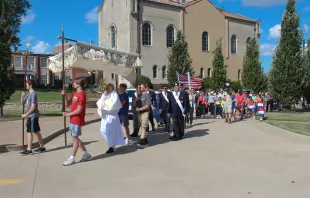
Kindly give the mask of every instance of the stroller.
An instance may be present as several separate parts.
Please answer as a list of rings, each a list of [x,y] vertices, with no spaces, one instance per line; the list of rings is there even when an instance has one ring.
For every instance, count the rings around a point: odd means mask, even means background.
[[[245,110],[243,106],[237,106],[236,109],[235,113],[235,117],[234,120],[242,120],[244,114],[244,110]]]
[[[215,105],[215,111],[214,115],[216,115],[216,118],[219,119],[223,118],[225,117],[223,103],[219,101],[217,101]]]

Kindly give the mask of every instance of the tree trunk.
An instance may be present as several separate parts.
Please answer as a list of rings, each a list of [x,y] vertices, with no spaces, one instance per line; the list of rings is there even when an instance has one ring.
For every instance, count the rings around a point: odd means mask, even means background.
[[[3,110],[3,106],[0,106],[0,117],[3,117],[4,115]]]

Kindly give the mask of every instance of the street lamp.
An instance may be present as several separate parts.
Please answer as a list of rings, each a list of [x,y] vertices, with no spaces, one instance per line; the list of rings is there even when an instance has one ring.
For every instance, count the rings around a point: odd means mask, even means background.
[[[29,52],[29,48],[31,44],[28,42],[26,45],[26,52],[22,54],[26,57],[26,66],[24,68],[24,93],[26,90],[26,81],[27,69],[27,65]],[[22,122],[22,142],[23,150],[25,146],[24,139],[24,132],[25,120],[23,117]],[[23,113],[24,115],[25,111],[24,100],[22,104]]]
[[[63,91],[65,88],[65,62],[64,47],[65,41],[69,41],[76,42],[78,41],[72,39],[66,38],[65,39],[64,29],[64,25],[62,25],[62,36],[57,36],[57,39],[62,40],[62,85]],[[65,146],[67,146],[67,142],[66,125],[66,117],[64,117],[64,134],[65,142]],[[65,96],[62,96],[62,112],[65,112]]]

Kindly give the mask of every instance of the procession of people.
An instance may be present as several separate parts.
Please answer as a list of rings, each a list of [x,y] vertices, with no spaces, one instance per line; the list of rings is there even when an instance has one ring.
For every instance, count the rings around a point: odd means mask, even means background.
[[[154,118],[157,124],[157,128],[163,128],[165,132],[169,133],[169,139],[172,141],[178,141],[185,138],[185,129],[192,127],[194,120],[194,116],[198,119],[215,118],[220,119],[225,118],[225,122],[231,124],[236,121],[251,117],[255,119],[257,113],[261,121],[264,119],[264,111],[273,108],[270,104],[271,94],[254,94],[253,92],[240,90],[236,94],[229,88],[221,89],[217,92],[212,90],[205,90],[197,91],[186,88],[181,84],[177,82],[169,88],[168,85],[163,85],[158,91],[154,91],[149,88],[147,84],[143,83],[137,86],[136,91],[132,100],[133,126],[133,130],[130,134],[129,123],[129,97],[126,92],[127,84],[120,84],[117,91],[113,84],[106,84],[105,91],[97,102],[98,111],[101,121],[99,131],[108,144],[107,155],[116,151],[116,146],[128,145],[131,138],[138,138],[136,146],[140,149],[148,148],[149,144],[148,134],[156,133]],[[64,89],[61,93],[65,99],[65,106],[70,108],[70,112],[63,112],[63,117],[70,117],[70,124],[69,128],[71,133],[73,145],[71,156],[62,164],[66,167],[75,163],[75,156],[79,148],[83,151],[83,156],[80,162],[91,160],[92,156],[87,151],[81,139],[82,133],[82,128],[85,124],[86,102],[86,95],[83,90],[85,83],[85,79],[81,78],[74,81],[73,86],[76,90],[69,99]],[[27,81],[28,94],[23,93],[21,99],[22,104],[26,105],[26,113],[21,116],[27,119],[28,145],[27,149],[20,154],[27,155],[32,153],[31,145],[33,140],[32,133],[37,134],[41,146],[33,151],[36,152],[44,152],[45,150],[40,132],[39,119],[38,100],[36,94],[34,81]],[[124,133],[122,127],[124,127]]]

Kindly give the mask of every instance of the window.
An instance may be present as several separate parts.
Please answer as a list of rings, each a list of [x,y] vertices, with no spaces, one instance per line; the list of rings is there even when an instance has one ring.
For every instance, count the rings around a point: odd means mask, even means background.
[[[208,68],[208,77],[211,77],[212,73],[212,72],[211,68]]]
[[[150,23],[144,23],[142,29],[142,44],[145,45],[150,46],[151,44],[151,27]]]
[[[41,75],[41,81],[40,79],[41,83],[41,84],[46,85],[47,83],[47,75]]]
[[[248,37],[246,41],[247,45],[251,40],[253,38],[249,37]]]
[[[174,27],[172,26],[168,26],[166,31],[167,35],[167,47],[172,47],[174,43],[174,33],[175,35],[174,31]]]
[[[22,67],[22,57],[18,56],[15,56],[14,59],[14,67]]]
[[[153,68],[153,78],[158,78],[158,76],[157,69],[158,69],[157,65],[154,65]]]
[[[28,57],[27,62],[27,69],[29,70],[33,70],[35,67],[35,58],[33,57]]]
[[[116,49],[116,28],[113,24],[110,28],[111,42],[111,47],[112,49]]]
[[[241,80],[241,70],[238,70],[238,80]]]
[[[208,32],[203,32],[202,37],[202,51],[209,51],[209,41]]]
[[[237,39],[236,35],[233,35],[231,38],[231,53],[233,54],[237,54]]]
[[[60,79],[60,75],[55,75],[54,78],[55,81],[59,81]]]
[[[114,79],[115,79],[115,74],[113,73],[111,73],[111,78]]]
[[[187,2],[187,0],[182,0],[182,4],[188,3]]]
[[[40,64],[41,68],[47,68],[47,58],[41,58],[40,61],[41,61]]]
[[[200,70],[200,77],[203,78],[204,78],[204,69],[202,67]]]
[[[165,79],[167,78],[167,68],[165,64],[162,68],[162,78]]]

